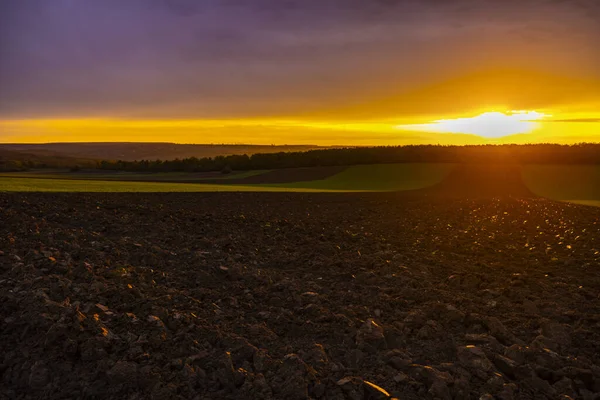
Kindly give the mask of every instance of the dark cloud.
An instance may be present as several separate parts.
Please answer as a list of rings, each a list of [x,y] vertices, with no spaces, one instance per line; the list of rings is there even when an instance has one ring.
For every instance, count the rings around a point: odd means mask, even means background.
[[[210,117],[260,115],[292,115],[342,107],[414,91],[443,80],[505,64],[515,67],[598,80],[600,57],[596,42],[600,34],[600,2],[593,0],[552,1],[432,0],[321,0],[317,1],[275,0],[1,0],[0,8],[0,116],[137,116]],[[443,110],[445,104],[434,104]],[[402,112],[415,112],[409,107]]]

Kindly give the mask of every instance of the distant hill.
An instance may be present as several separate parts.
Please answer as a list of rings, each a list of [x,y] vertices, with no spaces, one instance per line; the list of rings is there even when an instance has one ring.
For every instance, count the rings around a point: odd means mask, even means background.
[[[0,155],[5,151],[26,153],[32,156],[57,157],[66,157],[84,159],[95,159],[132,161],[139,160],[169,160],[195,157],[199,158],[208,157],[262,153],[295,152],[317,149],[324,149],[329,147],[310,145],[249,145],[245,144],[237,145],[187,144],[163,143],[127,143],[108,142],[104,143],[58,143],[36,144],[0,144]]]
[[[73,157],[55,154],[48,152],[31,153],[24,151],[7,150],[4,148],[0,147],[0,171],[4,172],[9,171],[18,171],[34,167],[44,167],[46,166],[56,168],[70,168],[75,166],[88,167],[95,167],[99,161],[81,157]]]

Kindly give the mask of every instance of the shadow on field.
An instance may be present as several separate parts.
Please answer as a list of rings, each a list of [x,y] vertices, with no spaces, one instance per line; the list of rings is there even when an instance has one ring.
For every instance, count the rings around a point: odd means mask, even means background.
[[[522,179],[521,170],[520,165],[500,164],[460,164],[443,180],[436,185],[423,189],[412,191],[416,195],[425,195],[430,197],[453,198],[485,198],[514,197],[529,198],[538,197],[528,189]]]
[[[348,167],[344,166],[326,166],[324,167],[309,167],[287,168],[276,169],[257,175],[250,176],[242,178],[233,178],[225,180],[221,179],[205,179],[200,183],[227,184],[273,184],[284,183],[307,182],[325,179],[340,173]]]

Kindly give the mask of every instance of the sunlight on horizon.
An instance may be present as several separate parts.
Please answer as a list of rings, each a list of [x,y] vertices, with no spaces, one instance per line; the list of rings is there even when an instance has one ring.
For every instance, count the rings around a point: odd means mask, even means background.
[[[473,117],[467,117],[452,119],[444,119],[436,120],[431,123],[420,124],[398,125],[395,128],[400,129],[444,133],[471,134],[490,139],[494,139],[517,134],[529,133],[540,127],[539,122],[550,115],[535,111],[513,111],[507,112],[489,111]]]
[[[380,119],[347,120],[337,119],[285,118],[177,119],[127,119],[105,118],[0,120],[0,143],[96,142],[159,142],[217,144],[268,144],[353,145],[394,145],[427,144],[457,145],[495,143],[534,143],[549,142],[567,144],[586,142],[598,142],[600,138],[600,114],[593,112],[548,110],[528,111],[492,111],[486,111],[452,116],[424,117],[414,116],[388,117]]]

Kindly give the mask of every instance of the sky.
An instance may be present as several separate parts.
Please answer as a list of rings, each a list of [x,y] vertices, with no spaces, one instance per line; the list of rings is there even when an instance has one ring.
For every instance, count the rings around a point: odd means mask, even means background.
[[[0,5],[0,142],[115,141],[164,141],[184,143],[220,143],[370,145],[434,143],[448,144],[558,142],[556,143],[600,142],[600,1],[594,0],[131,0],[1,0]]]

